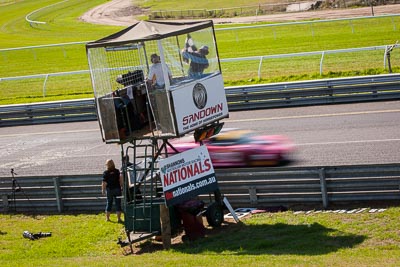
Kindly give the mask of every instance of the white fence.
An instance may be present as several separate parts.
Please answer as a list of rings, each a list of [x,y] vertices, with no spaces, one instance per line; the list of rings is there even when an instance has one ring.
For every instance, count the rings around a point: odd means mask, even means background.
[[[262,78],[261,70],[265,61],[269,59],[286,58],[304,57],[311,56],[320,56],[319,71],[320,75],[324,74],[323,73],[324,65],[324,59],[325,55],[332,54],[352,53],[356,52],[367,51],[382,51],[382,65],[385,70],[388,66],[387,65],[387,57],[389,49],[399,47],[399,45],[385,45],[381,46],[377,46],[356,48],[333,50],[317,51],[298,53],[279,54],[273,55],[267,55],[247,57],[235,58],[221,59],[221,63],[228,63],[244,61],[254,61],[259,62],[258,67],[257,74],[258,78]],[[61,72],[55,73],[39,74],[22,76],[8,77],[0,77],[0,81],[14,81],[30,79],[43,79],[43,85],[42,89],[43,93],[42,97],[46,97],[46,83],[50,77],[64,76],[79,75],[85,74],[89,75],[89,70],[78,70],[80,71]]]
[[[317,1],[318,0],[310,1],[292,1],[289,0],[285,1],[280,1],[280,3],[259,3],[258,5],[246,6],[241,6],[201,9],[190,9],[184,10],[180,9],[172,10],[155,10],[150,13],[149,17],[152,19],[185,19],[198,18],[206,19],[211,17],[215,18],[222,17],[254,16],[290,12],[305,12],[311,10],[325,9],[330,9],[354,7],[370,7],[372,17],[374,14],[374,5],[394,4],[398,3],[398,0],[381,0],[373,1],[351,0],[339,0],[333,1],[329,0]]]

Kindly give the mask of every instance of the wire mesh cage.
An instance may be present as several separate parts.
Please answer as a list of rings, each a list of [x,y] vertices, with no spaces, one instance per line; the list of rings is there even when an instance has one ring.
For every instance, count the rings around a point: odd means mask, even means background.
[[[228,111],[212,21],[183,23],[175,23],[148,21],[142,21],[122,31],[86,45],[87,52],[98,117],[103,139],[107,143],[123,143],[136,139],[151,136],[159,138],[174,138],[228,116]]]

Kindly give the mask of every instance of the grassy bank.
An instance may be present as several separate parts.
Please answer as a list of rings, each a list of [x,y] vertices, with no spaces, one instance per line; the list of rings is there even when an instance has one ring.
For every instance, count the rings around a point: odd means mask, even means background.
[[[220,58],[224,59],[254,56],[261,56],[341,49],[357,47],[378,46],[396,43],[400,27],[400,17],[388,17],[354,20],[319,22],[315,21],[311,24],[285,25],[263,23],[267,27],[242,29],[223,31],[218,29],[229,27],[246,25],[216,25],[216,34]],[[51,0],[41,1],[13,1],[13,4],[4,5],[0,10],[0,49],[72,42],[89,41],[101,38],[122,29],[124,27],[95,25],[83,23],[78,18],[89,9],[107,1],[101,0],[82,1],[74,0],[62,2]],[[260,60],[228,62],[221,64],[226,86],[243,84],[260,83],[352,76],[356,74],[375,74],[388,73],[383,64],[384,50],[324,55],[323,74],[319,74],[321,56],[291,57],[264,60],[259,70]],[[84,44],[0,51],[0,77],[11,77],[84,70],[88,69],[86,53]],[[5,104],[36,102],[63,99],[77,99],[93,96],[89,75],[70,75],[64,76],[7,81],[0,81],[0,105]],[[45,6],[51,6],[33,14],[31,19],[47,22],[45,25],[29,25],[25,19],[26,15]],[[400,55],[396,48],[392,53],[392,67],[397,70]],[[158,1],[150,8],[164,8]],[[237,1],[231,5],[244,5],[243,1]],[[255,1],[247,1],[248,6]],[[196,5],[192,2],[192,9]]]
[[[371,213],[367,211],[359,213],[324,213],[296,214],[290,211],[279,213],[266,213],[252,216],[238,224],[225,224],[217,231],[209,230],[206,238],[190,243],[175,243],[169,251],[162,250],[160,243],[149,241],[135,247],[136,255],[123,256],[125,251],[116,244],[117,236],[124,236],[122,225],[115,223],[106,223],[103,214],[95,215],[56,215],[48,216],[0,215],[1,228],[0,250],[0,262],[2,266],[177,266],[380,266],[398,266],[400,262],[400,223],[398,219],[400,215],[400,208],[390,208],[382,212]],[[33,232],[52,232],[52,236],[33,241],[23,238],[22,233],[26,230]]]

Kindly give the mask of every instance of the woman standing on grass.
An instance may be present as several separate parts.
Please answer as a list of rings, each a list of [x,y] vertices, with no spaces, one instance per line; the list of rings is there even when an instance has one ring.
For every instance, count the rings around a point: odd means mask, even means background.
[[[122,187],[123,181],[119,169],[115,168],[114,160],[108,159],[105,164],[107,169],[103,172],[102,191],[102,195],[106,195],[107,199],[106,210],[105,209],[106,215],[106,220],[110,222],[110,216],[114,199],[115,199],[116,211],[118,222],[122,224],[121,215],[121,210],[122,212],[121,205]]]

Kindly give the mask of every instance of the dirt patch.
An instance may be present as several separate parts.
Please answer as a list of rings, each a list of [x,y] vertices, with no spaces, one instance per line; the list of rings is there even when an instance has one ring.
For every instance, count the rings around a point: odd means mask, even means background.
[[[109,25],[124,26],[128,26],[136,22],[135,16],[141,15],[147,12],[139,7],[133,5],[131,0],[114,0],[106,3],[102,5],[96,7],[90,10],[80,17],[81,20],[89,23],[98,24]]]
[[[182,245],[187,244],[194,244],[204,238],[209,238],[213,236],[218,235],[222,233],[227,234],[240,230],[241,227],[243,227],[243,223],[241,222],[236,223],[232,220],[225,220],[219,227],[213,228],[207,225],[206,221],[204,219],[205,232],[205,236],[196,240],[192,241],[185,238],[185,233],[183,229],[180,229],[178,233],[174,235],[171,239],[171,248],[178,250]],[[164,250],[163,244],[160,236],[157,238],[152,238],[132,245],[133,254],[138,255],[160,251]],[[126,256],[128,255],[132,255],[132,252],[130,246],[122,247],[122,254]]]
[[[294,12],[277,14],[247,17],[221,18],[216,18],[212,20],[217,24],[228,23],[246,23],[263,22],[267,21],[272,22],[278,22],[304,20],[317,19],[330,19],[354,17],[359,17],[372,16],[372,10],[370,7],[363,7],[359,8],[339,9],[327,9],[315,11]],[[139,7],[133,5],[131,0],[113,0],[94,8],[83,15],[80,19],[86,22],[90,23],[107,25],[126,26],[131,25],[138,21],[134,18],[147,12]],[[388,5],[376,6],[373,8],[373,12],[375,16],[394,14],[400,14],[400,5]]]
[[[143,15],[145,11],[141,8],[136,6],[128,6],[128,7],[121,9],[119,9],[115,11],[115,15],[119,17],[125,17],[130,16]]]

